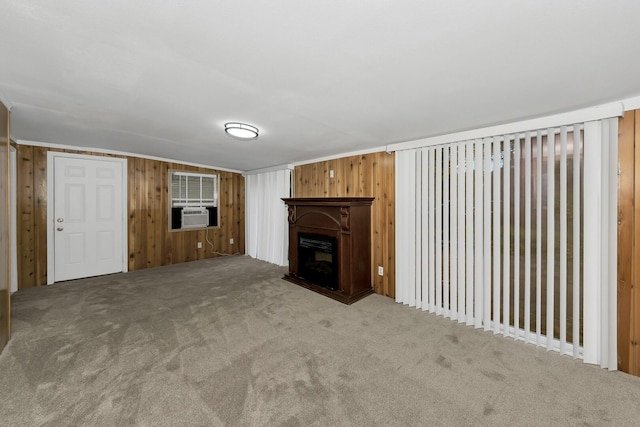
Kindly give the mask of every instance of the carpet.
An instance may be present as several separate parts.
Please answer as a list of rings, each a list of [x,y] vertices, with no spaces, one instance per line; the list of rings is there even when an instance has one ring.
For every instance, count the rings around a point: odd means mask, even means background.
[[[243,256],[232,256],[126,273],[83,279],[19,291],[13,297],[13,338],[0,356],[0,426],[122,425],[167,426],[181,425],[236,426],[573,425],[640,425],[640,379],[620,372],[609,372],[563,356],[400,305],[385,296],[373,295],[348,306],[281,279],[287,269]]]

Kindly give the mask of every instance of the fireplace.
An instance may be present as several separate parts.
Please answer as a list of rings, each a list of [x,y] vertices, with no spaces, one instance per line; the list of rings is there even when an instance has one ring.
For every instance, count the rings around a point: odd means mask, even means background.
[[[332,290],[338,290],[338,263],[337,248],[338,250],[337,238],[323,235],[307,233],[298,233],[298,278]]]
[[[293,198],[283,199],[288,207],[289,235],[289,272],[284,278],[289,281],[344,303],[350,304],[372,293],[371,274],[371,205],[374,198]]]

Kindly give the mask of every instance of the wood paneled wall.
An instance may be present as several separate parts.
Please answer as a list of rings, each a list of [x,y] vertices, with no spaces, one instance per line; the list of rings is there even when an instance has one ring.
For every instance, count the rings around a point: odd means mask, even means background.
[[[640,338],[640,293],[637,288],[640,283],[640,110],[626,112],[624,116],[620,121],[619,132],[619,160],[618,227],[618,369],[636,375],[640,375],[640,355],[638,345]]]
[[[245,230],[244,215],[244,178],[241,174],[194,167],[139,158],[128,158],[129,184],[129,270],[135,270],[214,257],[216,252],[225,254],[244,253],[244,234]],[[219,197],[220,227],[206,230],[169,231],[169,203],[168,196],[169,170],[177,170],[220,174]],[[196,248],[199,241],[204,245],[201,249]],[[234,244],[230,244],[230,238],[234,238]]]
[[[395,155],[381,152],[324,161],[295,167],[294,175],[294,197],[375,197],[372,208],[372,276],[375,293],[395,298],[395,290]],[[384,276],[378,276],[378,266],[384,267]],[[330,170],[334,170],[334,178],[330,177]]]
[[[224,254],[244,253],[244,178],[241,174],[134,157],[127,157],[128,172],[128,267],[130,271],[214,257]],[[17,150],[18,224],[18,279],[19,289],[43,285],[47,283],[47,190],[47,151],[56,151],[101,156],[111,155],[83,151],[65,150],[24,145],[19,145]],[[180,170],[220,174],[219,202],[220,227],[203,230],[169,231],[169,170]],[[202,242],[202,248],[197,248],[197,242]],[[235,244],[229,243],[232,237]]]
[[[10,184],[9,145],[10,141],[9,118],[10,117],[8,109],[0,102],[0,351],[3,349],[10,337],[10,243]]]

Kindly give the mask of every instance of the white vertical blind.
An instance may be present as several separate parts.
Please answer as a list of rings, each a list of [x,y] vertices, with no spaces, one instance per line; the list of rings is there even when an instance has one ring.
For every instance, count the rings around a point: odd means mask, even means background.
[[[428,245],[429,249],[428,256],[429,276],[428,290],[429,312],[435,312],[436,286],[437,281],[436,276],[436,263],[435,258],[436,248],[435,243],[436,239],[435,212],[435,203],[436,193],[435,176],[431,175],[429,180],[428,193],[422,196],[428,198],[429,202],[428,218]],[[428,149],[428,171],[435,172],[435,153],[434,149]]]
[[[414,305],[419,308],[422,306],[421,290],[422,284],[421,272],[422,270],[422,245],[419,243],[423,237],[421,234],[421,212],[424,205],[418,202],[421,198],[420,190],[421,186],[416,184],[415,189],[415,232],[415,237],[416,241],[415,248],[415,276],[414,291],[409,296],[409,304],[413,306]],[[415,168],[416,182],[420,182],[427,174],[425,169],[421,166],[421,153],[416,153],[415,164]]]
[[[475,293],[474,288],[474,258],[474,218],[478,218],[474,214],[474,150],[474,141],[467,141],[465,144],[466,157],[465,168],[465,190],[466,194],[465,207],[465,242],[466,282],[465,317],[467,325],[474,325],[474,297]]]
[[[434,207],[435,213],[435,255],[435,291],[436,295],[435,306],[435,310],[437,314],[442,314],[442,263],[443,259],[442,252],[442,236],[443,234],[442,221],[442,149],[443,148],[439,147],[435,149],[435,192],[436,198]]]
[[[450,243],[449,239],[450,229],[450,198],[449,189],[450,181],[449,152],[449,146],[443,148],[443,156],[442,161],[443,169],[442,198],[443,196],[442,209],[442,215],[443,219],[442,230],[442,237],[443,241],[442,248],[443,257],[442,264],[443,272],[442,289],[442,297],[443,313],[445,317],[450,317],[450,273],[449,257]]]
[[[583,277],[584,313],[598,313],[598,316],[584,316],[584,360],[588,363],[598,364],[616,370],[617,362],[616,352],[617,344],[616,330],[617,326],[617,301],[616,288],[617,280],[615,260],[610,259],[610,251],[617,257],[617,249],[615,223],[616,216],[609,205],[612,201],[617,203],[616,196],[610,193],[617,193],[617,119],[604,120],[584,123],[584,187],[590,190],[584,192],[584,229],[590,231],[584,233],[584,272]]]
[[[608,268],[606,277],[602,278],[608,289],[606,297],[608,304],[608,315],[606,319],[602,319],[602,327],[607,329],[608,341],[603,345],[608,352],[607,363],[609,370],[617,370],[617,274],[618,245],[617,240],[618,224],[617,219],[618,211],[618,189],[619,185],[618,178],[619,168],[618,155],[618,119],[607,120],[609,127],[609,135],[603,135],[602,146],[603,150],[609,151],[608,164],[604,166],[607,172],[605,178],[608,182],[608,203],[604,203],[602,207],[609,210],[608,220],[601,225],[609,229],[603,233],[607,238],[605,254],[608,254]]]
[[[513,202],[514,208],[513,220],[514,224],[513,227],[514,232],[513,245],[514,256],[513,257],[513,301],[514,307],[513,311],[514,323],[514,330],[517,331],[520,329],[520,274],[520,240],[521,236],[520,229],[520,210],[521,196],[520,179],[521,147],[521,139],[516,134],[513,150],[514,154],[513,159],[513,178],[514,198]],[[513,335],[517,338],[517,333]]]
[[[486,139],[484,143],[484,155],[483,172],[484,176],[483,207],[483,222],[482,226],[483,234],[483,242],[482,257],[477,260],[483,259],[483,264],[482,289],[484,290],[482,298],[482,308],[484,331],[491,330],[491,236],[491,175],[492,161],[491,157],[492,147],[492,139]]]
[[[483,172],[483,144],[477,144],[475,147],[475,161],[474,165],[475,173],[475,182],[474,209],[472,214],[475,219],[474,228],[475,233],[474,260],[473,264],[475,273],[474,280],[474,326],[478,328],[482,327],[483,317],[483,305],[484,289],[483,284],[484,280],[483,273],[483,267],[484,235],[483,230],[485,225],[484,222]]]
[[[502,228],[503,240],[503,246],[502,250],[503,254],[503,316],[502,321],[505,326],[503,329],[503,335],[508,337],[509,333],[510,305],[511,307],[510,292],[511,279],[510,275],[511,259],[510,257],[511,253],[510,240],[511,236],[510,229],[511,231],[510,223],[511,219],[510,212],[510,196],[511,154],[510,137],[505,137],[504,142],[503,151],[504,155],[503,180],[503,195],[504,201],[501,205],[503,206],[503,224]]]
[[[527,132],[525,136],[525,154],[524,158],[525,166],[525,221],[524,228],[525,232],[524,273],[524,332],[525,342],[530,342],[531,320],[531,282],[532,238],[531,234],[532,220],[532,163],[531,140],[531,133]]]
[[[493,191],[492,195],[493,201],[492,207],[493,231],[493,235],[492,239],[493,245],[493,264],[492,268],[493,282],[493,330],[496,335],[499,332],[500,326],[501,281],[500,282],[501,240],[501,229],[500,225],[501,209],[500,189],[501,184],[500,177],[501,150],[499,137],[493,137],[493,152],[489,176],[493,177]]]
[[[599,288],[600,294],[600,306],[601,313],[599,321],[599,332],[600,350],[599,363],[608,364],[608,349],[605,343],[609,341],[608,332],[608,327],[604,321],[608,316],[608,311],[609,307],[608,300],[608,287],[603,285],[608,279],[608,241],[607,236],[609,229],[608,227],[602,227],[600,232],[601,240],[600,244],[605,248],[600,250],[600,284]],[[602,174],[601,181],[601,187],[600,217],[599,225],[608,223],[609,208],[607,207],[608,203],[608,193],[609,189],[607,172],[609,160],[609,150],[607,146],[600,145]],[[601,121],[601,138],[608,140],[609,126],[609,121]]]
[[[397,252],[396,300],[470,325],[531,343],[616,370],[616,257],[610,254],[616,249],[615,196],[617,186],[615,141],[618,121],[612,119],[538,130],[396,152]],[[580,217],[589,233],[581,233]],[[583,188],[589,188],[580,202]]]
[[[418,250],[417,246],[420,246],[421,261],[421,275],[416,274],[416,277],[420,276],[420,287],[416,287],[416,293],[420,295],[420,304],[416,304],[416,308],[428,309],[428,300],[422,296],[427,295],[429,282],[428,276],[429,272],[428,263],[424,262],[424,258],[428,250],[428,246],[421,244],[429,238],[429,230],[428,223],[422,220],[425,212],[429,212],[429,200],[422,197],[422,188],[429,188],[429,177],[428,170],[423,163],[428,157],[424,152],[416,152],[416,168],[420,168],[422,171],[416,171],[417,182],[421,179],[423,184],[416,187],[416,200],[422,200],[422,204],[416,203],[416,207],[420,209],[416,211],[416,236],[420,234],[422,238],[416,242],[416,254]],[[420,224],[420,232],[417,231],[418,221]]]
[[[466,256],[465,225],[465,190],[466,166],[465,162],[466,150],[466,145],[463,143],[458,143],[457,146],[459,161],[455,164],[457,165],[458,185],[458,201],[457,205],[458,213],[458,229],[457,233],[458,241],[457,247],[458,251],[457,261],[458,265],[458,272],[457,279],[458,289],[457,293],[458,297],[457,310],[459,322],[466,322],[466,316],[465,297],[466,281],[465,270]]]
[[[552,348],[554,333],[554,307],[555,285],[555,262],[556,256],[554,247],[555,241],[555,227],[554,214],[555,192],[555,180],[554,176],[555,168],[555,134],[553,129],[547,129],[547,136],[547,220],[546,224],[547,228],[547,250],[546,305],[546,334],[547,340],[546,347],[549,352]]]
[[[288,169],[248,175],[245,177],[246,209],[246,246],[248,255],[252,257],[283,266],[288,264],[288,227],[286,206],[281,198],[291,197],[291,173]]]
[[[396,281],[414,284],[417,276],[415,272],[415,249],[416,245],[415,236],[416,232],[415,228],[416,184],[416,160],[417,154],[416,150],[408,150],[395,153],[395,160],[396,182],[395,189],[397,207],[401,205],[402,209],[396,209],[397,236],[402,236],[406,239],[410,239],[410,244],[405,243],[396,246]],[[396,288],[396,301],[402,303],[409,304],[412,292],[415,299],[415,287],[401,286]]]
[[[580,156],[573,155],[573,198],[572,202],[573,212],[572,229],[573,227],[573,256],[580,255],[580,243],[582,239],[580,233],[581,204],[580,201],[580,189],[581,167]],[[579,352],[580,338],[580,295],[581,271],[579,263],[573,262],[573,284],[572,288],[573,312],[572,318],[573,324],[572,332],[573,338],[573,356],[575,360],[580,356]],[[574,132],[573,137],[574,151],[582,145],[581,132]],[[573,129],[579,129],[580,125],[574,124]]]
[[[541,302],[542,290],[542,196],[542,162],[543,156],[542,137],[542,133],[538,132],[536,136],[536,213],[536,284],[535,288],[536,294],[536,345],[541,345],[542,333],[542,319],[541,310],[542,306]]]
[[[560,184],[560,204],[559,221],[560,243],[559,253],[560,261],[560,279],[559,284],[560,306],[560,354],[566,354],[566,341],[567,333],[566,329],[567,313],[567,261],[568,256],[567,251],[567,163],[567,127],[562,125],[560,135],[560,174],[559,178]]]
[[[458,317],[458,256],[458,222],[460,218],[458,214],[458,205],[460,202],[458,196],[458,182],[459,168],[457,159],[458,153],[458,144],[451,145],[450,158],[450,165],[449,169],[451,177],[450,184],[450,215],[451,219],[450,230],[450,244],[449,248],[450,252],[449,260],[450,270],[450,317],[456,321]]]
[[[584,312],[596,312],[598,316],[584,316],[584,360],[588,363],[597,363],[600,358],[600,329],[599,320],[601,312],[599,283],[603,266],[601,264],[601,248],[596,244],[602,240],[601,227],[599,227],[602,199],[602,165],[600,157],[602,152],[598,139],[601,134],[601,122],[587,122],[584,129],[584,165],[585,169],[584,186],[590,190],[584,192],[584,230],[590,230],[584,236],[594,235],[595,245],[584,247]]]

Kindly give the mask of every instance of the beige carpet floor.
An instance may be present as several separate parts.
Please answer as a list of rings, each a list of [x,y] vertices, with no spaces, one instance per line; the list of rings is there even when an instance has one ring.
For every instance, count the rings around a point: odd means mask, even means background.
[[[285,269],[241,255],[62,283],[18,292],[13,298],[13,338],[0,356],[0,426],[130,425],[289,426],[558,425],[640,425],[640,379],[618,372],[608,372],[538,348],[477,330],[396,303],[391,299],[374,294],[349,307],[281,279]]]

